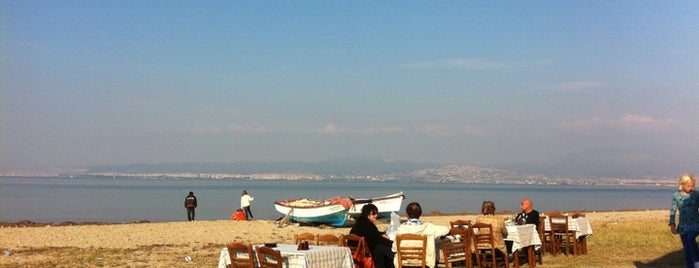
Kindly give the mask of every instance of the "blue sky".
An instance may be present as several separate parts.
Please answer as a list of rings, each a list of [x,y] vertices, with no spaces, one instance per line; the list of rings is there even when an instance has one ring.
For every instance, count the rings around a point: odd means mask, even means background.
[[[566,173],[608,176],[672,176],[699,171],[699,1],[679,1],[283,1],[0,1],[0,169],[12,170],[138,163],[265,161],[315,161],[355,157],[375,157],[389,160],[486,165],[515,164]]]

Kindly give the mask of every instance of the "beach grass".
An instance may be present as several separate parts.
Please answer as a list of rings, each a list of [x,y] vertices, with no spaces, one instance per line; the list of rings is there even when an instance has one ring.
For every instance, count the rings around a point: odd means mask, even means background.
[[[596,222],[591,224],[595,234],[588,239],[588,255],[572,256],[559,255],[555,257],[547,254],[544,258],[544,264],[540,267],[684,267],[682,246],[677,235],[672,235],[666,221],[658,220],[642,220],[644,221],[608,222]]]
[[[283,228],[277,228],[272,221],[258,221],[250,223],[236,223],[221,221],[195,223],[197,227],[190,231],[182,231],[179,226],[186,226],[191,223],[134,224],[128,226],[102,225],[93,227],[108,233],[114,228],[124,228],[136,235],[126,240],[143,239],[143,243],[125,244],[116,246],[109,243],[110,239],[104,239],[104,243],[91,242],[89,246],[76,246],[66,243],[74,246],[53,246],[62,243],[37,240],[50,240],[45,237],[37,239],[28,246],[17,246],[9,249],[13,255],[0,255],[0,267],[183,267],[217,267],[220,251],[227,242],[235,240],[256,243],[264,243],[272,240],[282,243],[291,243],[292,234],[300,232],[331,233],[348,233],[350,228],[329,228],[288,226]],[[588,240],[588,254],[577,256],[560,256],[545,255],[543,264],[536,267],[684,267],[682,247],[678,236],[671,234],[667,225],[666,211],[611,212],[588,215],[594,233]],[[25,228],[0,228],[0,247],[11,244],[18,244],[3,239],[18,239],[23,236],[29,238],[33,232],[47,232],[47,227],[29,227]],[[451,215],[443,216],[425,217],[427,221],[445,225],[451,220],[459,218],[470,218],[474,215]],[[72,227],[50,227],[49,232],[59,233]],[[84,239],[90,239],[88,232],[79,229],[77,236],[85,235]],[[182,236],[192,237],[191,241],[185,242],[174,238]],[[150,235],[156,236],[152,243],[147,242]],[[186,261],[184,256],[190,256],[192,261]],[[379,228],[386,227],[384,222]],[[113,235],[121,232],[115,230]]]

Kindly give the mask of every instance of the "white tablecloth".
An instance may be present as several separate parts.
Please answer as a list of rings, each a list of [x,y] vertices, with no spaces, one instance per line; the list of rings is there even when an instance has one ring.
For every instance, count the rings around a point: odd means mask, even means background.
[[[580,217],[576,218],[568,217],[568,229],[576,232],[576,238],[585,237],[590,237],[593,233],[589,220],[584,217]],[[545,230],[550,232],[550,223],[547,216],[545,219]]]
[[[297,245],[285,244],[279,244],[274,249],[279,250],[283,258],[283,267],[294,268],[353,268],[354,266],[350,249],[346,247],[326,246],[310,246],[310,250],[297,251]],[[222,248],[219,259],[219,268],[225,268],[230,262],[230,260],[227,248]]]
[[[526,248],[530,267],[534,267],[536,264],[534,254],[534,250],[539,250],[542,244],[536,226],[532,224],[527,224],[523,225],[507,225],[508,235],[504,239],[512,242],[512,254],[519,252],[519,250]],[[518,254],[517,253],[512,267],[518,268],[520,266]]]
[[[506,226],[508,233],[504,240],[511,241],[513,242],[512,250],[513,252],[525,247],[534,246],[534,249],[537,250],[541,247],[542,243],[538,234],[536,226],[532,224],[527,224],[523,225],[508,225]]]

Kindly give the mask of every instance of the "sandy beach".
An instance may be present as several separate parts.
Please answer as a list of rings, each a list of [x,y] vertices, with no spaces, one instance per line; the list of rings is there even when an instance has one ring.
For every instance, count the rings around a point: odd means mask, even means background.
[[[0,257],[0,266],[7,267],[33,266],[42,263],[52,263],[61,266],[62,250],[83,252],[87,255],[85,261],[86,266],[92,266],[102,258],[104,266],[148,266],[185,265],[214,267],[218,262],[218,256],[221,248],[231,241],[240,241],[254,243],[274,242],[279,243],[291,243],[294,233],[309,232],[323,234],[347,234],[350,228],[338,228],[323,226],[300,226],[292,225],[279,227],[271,220],[240,221],[220,220],[214,221],[111,224],[101,225],[94,225],[26,227],[0,227],[0,247],[7,250]],[[648,221],[661,223],[667,220],[667,211],[663,210],[645,211],[601,212],[585,212],[597,236],[605,225],[623,223],[627,221]],[[447,226],[450,220],[461,219],[475,219],[476,215],[451,215],[431,216],[423,216],[423,220]],[[125,254],[120,262],[110,262],[120,254]],[[104,252],[102,256],[90,256],[90,252]],[[385,230],[387,223],[379,223],[379,229]],[[184,256],[190,256],[193,260],[185,263]],[[591,242],[594,243],[594,235]]]

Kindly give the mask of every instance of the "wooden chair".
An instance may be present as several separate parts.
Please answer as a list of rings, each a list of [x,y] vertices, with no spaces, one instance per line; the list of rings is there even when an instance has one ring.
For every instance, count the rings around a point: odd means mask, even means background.
[[[352,253],[354,263],[356,267],[363,267],[362,260],[356,258],[355,256],[370,256],[371,254],[367,244],[364,240],[364,237],[359,236],[354,234],[341,235],[341,242],[342,246],[348,247]],[[364,245],[361,248],[360,245]]]
[[[572,255],[578,255],[579,245],[574,231],[568,228],[568,216],[548,216],[551,231],[552,247],[554,256],[558,255],[563,249],[563,253],[567,256],[572,248]]]
[[[470,228],[464,229],[458,228],[450,228],[449,235],[454,237],[458,237],[460,241],[464,243],[465,248],[467,256],[466,261],[466,267],[473,267],[474,253],[473,246],[472,229]],[[478,258],[475,258],[478,268],[480,265]]]
[[[457,220],[453,221],[450,221],[450,225],[449,223],[450,228],[455,228],[468,229],[468,227],[472,224],[471,220]]]
[[[396,256],[399,268],[406,267],[419,267],[426,268],[426,258],[427,236],[414,234],[401,234],[396,236],[396,245],[397,251]]]
[[[317,234],[315,241],[315,245],[324,245],[341,246],[342,244],[342,240],[341,235],[337,236],[338,235],[328,234],[319,234],[318,236]]]
[[[234,242],[226,245],[228,251],[231,264],[226,267],[231,268],[242,268],[246,267],[249,268],[254,268],[254,260],[255,258],[251,244],[238,243]]]
[[[477,257],[478,259],[479,267],[490,267],[495,268],[504,265],[505,267],[509,267],[509,261],[506,253],[501,252],[495,248],[494,238],[492,230],[492,225],[488,223],[476,223],[471,226],[473,231],[472,235]]]
[[[468,247],[470,247],[470,243],[468,243],[464,240],[458,240],[448,241],[445,239],[441,239],[441,251],[442,255],[437,264],[437,267],[453,268],[454,267],[463,267],[472,268],[473,266],[471,255]],[[455,229],[460,230],[462,229],[456,228],[452,228]]]
[[[315,243],[316,236],[315,234],[306,232],[307,233],[294,234],[293,241],[294,244],[298,244],[299,242],[306,241],[310,243]]]
[[[354,254],[357,250],[360,240],[363,240],[364,238],[354,234],[346,234],[348,235],[343,235],[341,241],[341,245],[350,248],[351,252]]]
[[[538,230],[542,244],[542,245],[541,249],[543,253],[546,253],[553,254],[553,238],[551,234],[551,230],[547,231],[545,229],[546,222],[550,221],[549,220],[549,217],[545,217],[547,218],[542,218],[539,225]]]
[[[538,250],[537,249],[535,253],[538,265],[539,264],[543,264],[543,256],[545,255],[546,247],[544,244],[546,240],[545,222],[544,220],[540,220],[539,224],[537,227],[537,232],[542,243],[542,247]]]
[[[282,268],[283,263],[283,259],[281,255],[280,251],[267,247],[263,246],[261,247],[256,247],[256,251],[260,268]]]

